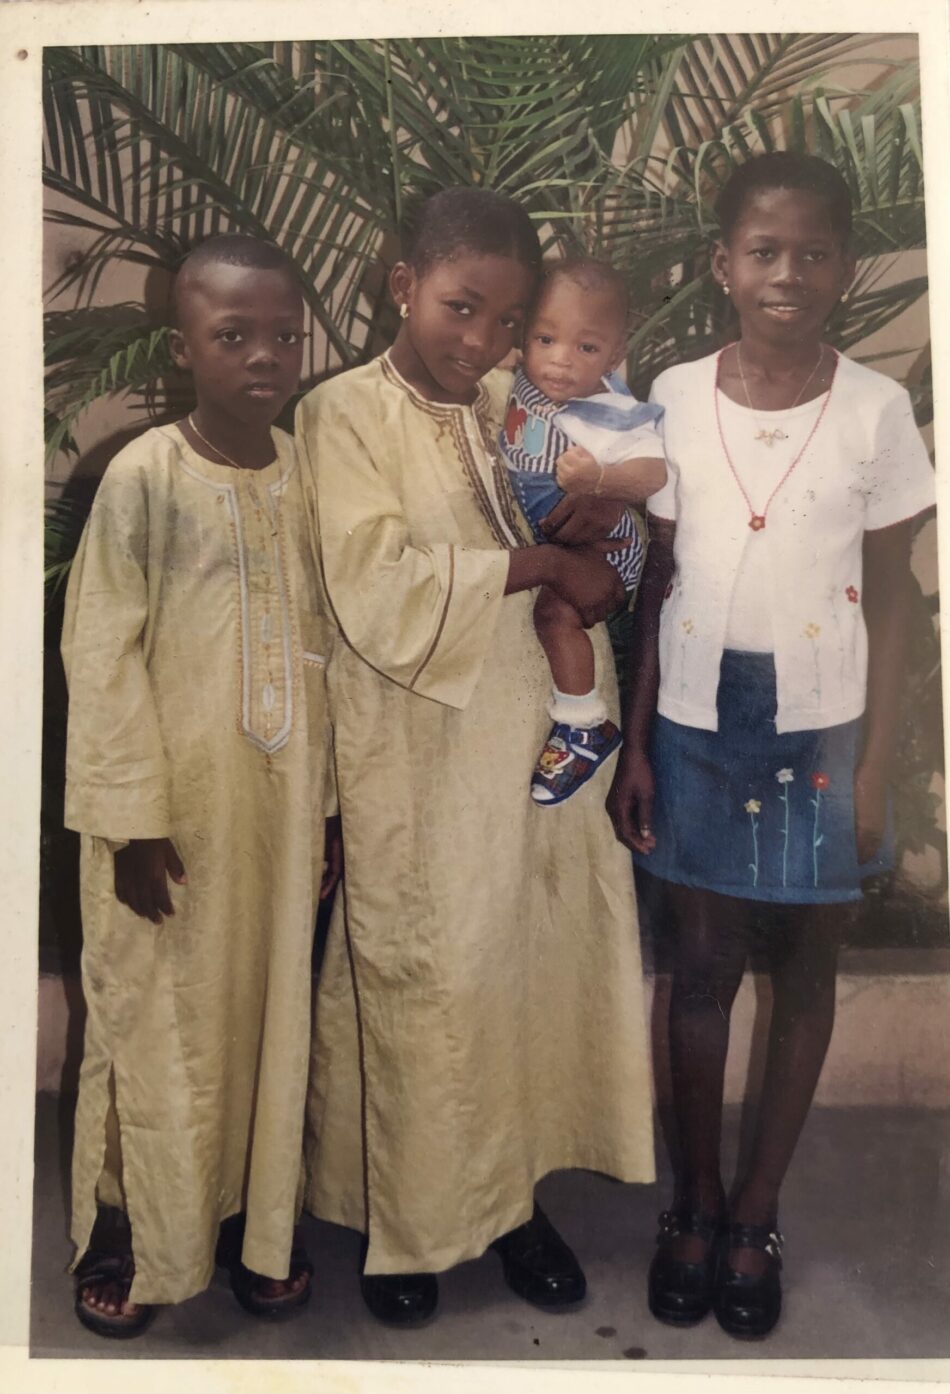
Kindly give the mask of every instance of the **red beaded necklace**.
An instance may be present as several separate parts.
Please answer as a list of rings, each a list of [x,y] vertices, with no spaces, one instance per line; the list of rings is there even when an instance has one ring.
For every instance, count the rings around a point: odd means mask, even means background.
[[[757,532],[765,529],[768,510],[775,497],[805,454],[823,419],[829,403],[837,369],[838,355],[833,349],[832,377],[820,411],[802,447],[770,494],[761,513],[756,513],[751,500],[736,470],[727,447],[721,419],[719,401],[719,382],[722,356],[732,345],[728,345],[718,354],[714,386],[714,406],[719,437],[728,466],[749,510],[749,528]]]

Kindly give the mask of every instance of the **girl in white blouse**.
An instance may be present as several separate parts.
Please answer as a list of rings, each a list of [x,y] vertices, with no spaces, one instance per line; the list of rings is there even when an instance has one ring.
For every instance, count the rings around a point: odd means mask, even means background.
[[[739,314],[740,338],[719,353],[662,373],[651,395],[663,408],[669,483],[649,501],[651,544],[640,596],[623,749],[608,804],[618,837],[634,850],[637,862],[665,880],[675,929],[675,959],[669,1023],[674,1105],[682,1157],[674,1203],[664,1215],[649,1284],[650,1309],[663,1321],[689,1326],[713,1308],[723,1329],[736,1336],[764,1336],[781,1312],[778,1193],[813,1097],[833,1024],[837,943],[848,903],[860,898],[860,877],[886,861],[887,786],[898,712],[914,520],[934,502],[934,476],[905,391],[889,379],[841,356],[821,339],[825,322],[854,277],[849,192],[835,169],[817,158],[782,152],[753,158],[733,175],[719,201],[712,274]],[[786,906],[769,945],[773,1006],[766,1070],[751,1161],[728,1206],[719,1170],[722,1097],[730,1009],[744,971],[756,902]]]

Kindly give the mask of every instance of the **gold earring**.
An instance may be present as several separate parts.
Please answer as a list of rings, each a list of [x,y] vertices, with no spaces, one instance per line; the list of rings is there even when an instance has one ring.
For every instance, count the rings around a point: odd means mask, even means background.
[[[399,314],[401,319],[406,320],[409,316],[409,308],[407,302],[401,302],[399,309]]]

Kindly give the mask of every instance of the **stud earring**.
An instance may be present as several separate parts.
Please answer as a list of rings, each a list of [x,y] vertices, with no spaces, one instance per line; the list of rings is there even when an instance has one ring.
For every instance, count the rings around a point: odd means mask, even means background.
[[[409,316],[409,308],[407,302],[401,302],[399,309],[399,314],[401,319],[406,320]]]
[[[722,283],[722,290],[724,294],[728,297],[730,294],[730,289],[728,283]]]
[[[846,288],[841,294],[839,298],[841,303],[847,303],[850,297],[850,292]]]

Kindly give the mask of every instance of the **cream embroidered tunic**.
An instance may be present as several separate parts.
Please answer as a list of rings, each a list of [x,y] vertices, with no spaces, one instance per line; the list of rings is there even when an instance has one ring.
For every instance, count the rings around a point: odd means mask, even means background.
[[[208,1285],[220,1220],[246,1207],[245,1264],[269,1277],[286,1277],[297,1205],[310,1026],[310,953],[323,850],[326,625],[318,616],[312,516],[290,437],[274,432],[278,459],[261,471],[237,470],[205,461],[170,427],[149,431],[114,458],[102,481],[71,575],[63,640],[70,695],[65,822],[82,834],[83,981],[88,1011],[74,1149],[72,1237],[81,1256],[94,1220],[96,1194],[128,1209],[136,1264],[133,1301],[178,1302]],[[114,898],[113,849],[127,839],[170,837],[185,864],[188,885],[170,888],[176,913],[158,927],[136,916]]]
[[[327,674],[346,855],[345,895],[337,906],[320,983],[306,1142],[309,1208],[325,1218],[369,1233],[367,1273],[440,1271],[483,1252],[491,1240],[530,1217],[534,1182],[554,1168],[587,1167],[633,1182],[653,1179],[651,1100],[635,903],[629,854],[615,840],[604,807],[610,769],[556,810],[535,807],[528,794],[531,771],[550,724],[543,711],[551,677],[532,624],[533,593],[504,596],[509,547],[525,540],[502,467],[491,454],[510,377],[492,373],[473,407],[432,404],[415,395],[384,357],[318,387],[298,409],[298,438],[315,478],[326,590],[341,632]],[[606,631],[593,630],[600,688],[615,707],[616,692]]]

